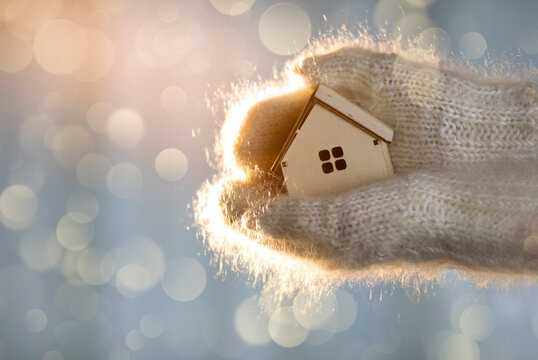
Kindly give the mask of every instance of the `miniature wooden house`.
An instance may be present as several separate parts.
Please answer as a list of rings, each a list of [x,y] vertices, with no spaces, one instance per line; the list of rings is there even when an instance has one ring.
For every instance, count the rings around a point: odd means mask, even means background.
[[[285,185],[290,196],[314,196],[335,193],[390,176],[394,173],[387,145],[392,141],[393,131],[390,127],[328,87],[321,84],[312,96],[292,130],[279,155],[271,167],[274,173],[283,175]]]

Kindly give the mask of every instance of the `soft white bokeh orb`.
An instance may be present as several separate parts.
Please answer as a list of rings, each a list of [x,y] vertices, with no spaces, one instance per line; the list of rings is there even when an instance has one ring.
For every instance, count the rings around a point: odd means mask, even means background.
[[[405,0],[408,4],[414,7],[419,8],[424,8],[428,7],[436,1],[434,0]]]
[[[75,167],[82,158],[89,153],[91,153],[94,147],[94,141],[89,131],[84,127],[77,125],[69,125],[55,129],[51,136],[51,142],[50,146],[56,160],[62,165],[68,167]]]
[[[35,192],[27,186],[19,184],[15,184],[6,188],[0,195],[0,221],[7,227],[14,230],[19,230],[28,227],[33,221],[37,211],[38,202]]]
[[[144,346],[146,341],[144,337],[140,331],[138,330],[132,330],[126,335],[125,339],[125,343],[126,345],[130,350],[137,351],[141,350]]]
[[[0,8],[5,7],[2,16],[5,25],[12,35],[24,41],[31,42],[34,38],[39,30],[50,20],[57,16],[62,8],[63,0],[31,1],[33,0],[15,0],[11,1],[7,0],[2,2],[6,5],[0,5]]]
[[[290,348],[295,347],[303,343],[309,334],[309,331],[301,326],[295,319],[292,306],[285,306],[276,310],[272,315],[269,321],[269,333],[274,342],[283,347]]]
[[[94,231],[94,226],[91,220],[87,215],[80,213],[69,213],[61,218],[57,224],[56,231],[56,237],[59,243],[65,248],[72,251],[78,251],[86,248],[92,242]]]
[[[140,296],[140,295],[151,287],[151,278],[147,270],[143,266],[136,264],[129,264],[120,268],[116,274],[115,285],[119,292],[126,297],[133,298]]]
[[[480,360],[480,351],[478,345],[470,338],[459,334],[448,337],[443,343],[440,349],[439,356],[439,360]]]
[[[374,10],[373,17],[375,25],[380,29],[389,30],[394,23],[403,15],[401,4],[398,0],[381,0],[377,2]]]
[[[46,328],[47,324],[47,316],[42,310],[38,309],[32,309],[25,314],[24,319],[24,325],[27,330],[33,333],[38,333],[42,331]]]
[[[78,258],[77,265],[77,271],[81,279],[86,283],[90,285],[101,285],[107,283],[113,277],[115,266],[111,255],[105,254],[101,251],[97,249],[85,249]]]
[[[177,257],[177,258],[170,260],[167,265],[161,283],[164,292],[171,298],[177,301],[184,302],[192,301],[202,294],[205,288],[207,280],[206,271],[199,261],[193,258],[187,257]]]
[[[157,338],[161,336],[164,332],[165,328],[165,324],[162,316],[156,313],[150,313],[145,315],[141,318],[139,326],[141,332],[145,337],[150,338]]]
[[[338,290],[335,295],[336,295],[337,304],[336,321],[336,325],[334,331],[338,332],[342,332],[350,328],[355,322],[357,318],[357,304],[355,300],[351,294],[344,290]]]
[[[419,12],[413,12],[411,13],[407,13],[403,15],[398,19],[394,25],[392,32],[392,38],[400,42],[404,48],[408,48],[408,42],[412,41],[425,29],[432,27],[433,23],[429,17],[427,13]]]
[[[416,37],[414,42],[417,47],[424,50],[428,51],[440,57],[447,57],[452,49],[451,39],[449,34],[444,30],[440,28],[435,27],[431,27],[419,33]]]
[[[31,229],[24,234],[19,244],[19,254],[28,268],[37,271],[47,271],[53,269],[60,261],[63,253],[62,248],[58,243],[55,236],[47,230],[35,229]]]
[[[70,20],[62,19],[57,19],[51,21],[41,28],[36,35],[33,44],[34,57],[39,65],[45,70],[53,74],[67,74],[72,72],[79,68],[84,62],[89,50],[89,41],[86,32],[78,25]]]
[[[295,297],[292,308],[294,316],[298,323],[303,327],[310,330],[318,330],[327,327],[336,316],[337,300],[335,294],[317,294],[315,295],[308,291],[302,291]]]
[[[305,343],[311,345],[321,345],[326,343],[332,339],[335,335],[335,333],[331,331],[323,330],[313,330],[311,331],[310,331],[306,339],[305,338]]]
[[[483,35],[477,32],[468,32],[462,36],[459,40],[459,49],[463,56],[471,60],[475,60],[481,58],[487,50],[487,43]]]
[[[489,307],[481,304],[475,304],[468,307],[461,313],[459,323],[462,333],[476,340],[483,340],[489,337],[495,329],[495,315]]]
[[[111,114],[107,124],[107,132],[111,140],[120,147],[127,148],[131,148],[139,144],[145,132],[145,124],[144,120],[138,112],[132,109],[124,108],[115,111]]]
[[[168,148],[161,151],[157,156],[155,160],[155,169],[158,175],[163,179],[167,181],[172,182],[177,181],[184,177],[187,171],[188,167],[188,160],[184,153],[178,149],[172,148]]]
[[[538,54],[538,29],[530,28],[532,29],[527,29],[522,32],[520,36],[519,43],[521,50],[530,55],[534,55]]]
[[[269,319],[262,314],[257,299],[253,297],[249,297],[244,299],[236,310],[234,320],[235,328],[242,340],[251,345],[263,345],[267,343],[271,340],[268,330]]]
[[[291,3],[282,2],[273,5],[264,12],[260,20],[258,29],[260,38],[264,46],[275,54],[282,55],[288,55],[296,53],[304,48],[307,44],[311,34],[311,22],[309,16],[303,9],[296,5]]]
[[[183,111],[187,104],[187,96],[185,92],[181,87],[177,86],[169,86],[163,90],[161,94],[160,99],[161,104],[166,111],[173,114],[177,114]]]
[[[151,19],[139,27],[135,40],[136,54],[139,60],[145,65],[154,68],[168,68],[176,64],[181,58],[185,54],[189,52],[191,45],[189,39],[176,24],[156,19]]]
[[[115,267],[119,270],[116,275],[116,279],[115,283],[118,291],[124,296],[132,298],[139,296],[160,282],[162,276],[164,272],[166,264],[164,254],[159,245],[154,241],[148,238],[138,237],[129,240],[124,244],[126,248],[120,248],[116,249],[110,253],[114,261]]]
[[[107,175],[107,186],[110,193],[119,198],[123,199],[136,197],[142,189],[143,183],[143,176],[138,167],[131,163],[124,162],[114,165],[109,171]]]
[[[76,169],[76,173],[77,179],[81,185],[89,189],[95,190],[99,190],[107,186],[107,175],[112,166],[111,161],[104,155],[95,153],[91,153],[83,157],[78,163]]]
[[[86,115],[86,119],[89,126],[92,130],[98,133],[106,133],[107,129],[107,123],[110,116],[115,110],[113,105],[107,102],[97,102],[89,107]]]
[[[210,0],[211,3],[216,10],[223,14],[233,16],[239,15],[244,13],[248,11],[252,6],[255,0]]]

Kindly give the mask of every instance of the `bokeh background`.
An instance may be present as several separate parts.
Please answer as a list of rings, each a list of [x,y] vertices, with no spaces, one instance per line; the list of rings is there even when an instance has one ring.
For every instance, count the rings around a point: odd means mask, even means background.
[[[223,277],[196,235],[192,204],[198,188],[216,173],[207,160],[223,119],[210,113],[205,99],[231,83],[271,78],[292,54],[302,50],[318,33],[345,26],[351,30],[359,24],[391,37],[435,47],[438,53],[473,64],[494,64],[497,70],[512,72],[538,61],[538,3],[534,0],[308,0],[283,2],[257,0],[0,0],[0,359],[104,359],[115,360],[142,359],[434,359],[453,360],[536,359],[538,352],[538,288],[481,289],[448,271],[447,286],[434,285],[420,291],[381,286],[370,288],[342,288],[332,295],[322,295],[318,312],[306,312],[301,294],[278,307],[259,310],[256,297],[265,296],[261,285],[250,286],[246,275],[229,270]]]

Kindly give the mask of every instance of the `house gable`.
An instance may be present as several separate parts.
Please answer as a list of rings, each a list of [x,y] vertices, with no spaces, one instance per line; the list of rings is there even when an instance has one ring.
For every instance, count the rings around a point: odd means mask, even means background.
[[[282,171],[285,178],[288,194],[300,196],[313,196],[332,193],[361,184],[373,181],[390,175],[392,170],[387,167],[385,160],[388,153],[385,142],[345,120],[321,104],[315,104],[302,124],[281,160]]]

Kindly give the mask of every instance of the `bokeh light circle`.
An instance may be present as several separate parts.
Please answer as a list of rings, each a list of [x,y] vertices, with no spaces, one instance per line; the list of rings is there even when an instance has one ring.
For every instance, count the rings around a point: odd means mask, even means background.
[[[141,350],[144,346],[146,341],[145,339],[139,330],[132,330],[126,335],[125,339],[125,343],[126,345],[130,350],[137,351]]]
[[[105,254],[97,249],[85,249],[79,257],[77,263],[77,271],[81,279],[87,284],[96,286],[97,285],[102,285],[110,281],[114,273],[115,265],[110,254]]]
[[[211,3],[216,10],[223,14],[233,16],[239,15],[244,13],[248,11],[252,6],[255,0],[210,0]]]
[[[480,33],[476,32],[468,32],[461,37],[459,41],[459,49],[463,56],[468,59],[473,60],[479,59],[483,56],[487,49],[487,43],[484,37]]]
[[[475,304],[468,307],[461,313],[459,321],[460,328],[463,334],[468,336],[476,340],[483,340],[491,336],[495,328],[495,315],[489,307],[481,304]]]
[[[199,261],[193,258],[187,257],[178,257],[169,261],[162,279],[161,284],[164,291],[169,297],[177,301],[186,302],[196,299],[204,290],[206,285],[207,279],[206,271]]]
[[[63,0],[48,0],[44,1],[24,0],[4,0],[3,2],[7,3],[3,15],[3,19],[10,32],[19,39],[30,42],[34,39],[37,31],[50,20],[56,17],[62,8]]]
[[[86,29],[85,33],[88,40],[88,46],[87,55],[81,64],[71,75],[78,80],[89,82],[98,80],[106,76],[113,66],[115,55],[115,49],[113,44],[107,35],[100,31],[93,29]]]
[[[33,333],[38,333],[42,331],[46,328],[47,324],[47,316],[42,310],[38,309],[33,309],[28,311],[24,317],[24,325],[27,330]]]
[[[275,311],[272,315],[269,321],[269,333],[274,342],[283,347],[290,348],[295,347],[303,343],[306,339],[309,333],[309,331],[301,326],[296,320],[294,316],[292,307],[284,306]]]
[[[138,112],[132,109],[124,108],[115,111],[111,114],[107,124],[107,132],[111,140],[118,145],[124,148],[131,148],[137,145],[143,137],[145,130],[145,124],[143,119]]]
[[[436,1],[434,0],[405,0],[408,4],[414,7],[419,8],[424,8],[428,7]]]
[[[259,23],[259,35],[262,42],[265,47],[274,53],[280,55],[288,55],[296,53],[304,48],[307,44],[311,34],[311,22],[309,17],[305,11],[295,4],[282,2],[273,5],[266,10],[262,16]]]
[[[460,334],[458,334],[449,337],[444,341],[440,349],[440,353],[439,360],[480,360],[480,351],[478,345],[470,338]]]
[[[110,116],[115,110],[113,105],[109,103],[105,102],[97,102],[89,108],[86,116],[87,122],[90,128],[94,131],[98,133],[107,133],[107,123]]]
[[[336,315],[337,300],[335,294],[321,294],[314,297],[309,291],[302,291],[295,297],[292,308],[294,316],[298,323],[303,327],[310,330],[318,330],[326,327]]]
[[[65,248],[69,250],[76,251],[84,249],[90,244],[93,238],[94,230],[93,224],[87,215],[80,213],[69,213],[61,218],[57,224],[56,235],[58,242]]]
[[[76,173],[77,179],[81,185],[89,189],[98,190],[107,186],[107,175],[113,165],[108,158],[101,154],[92,153],[83,157],[78,163],[76,169]]]
[[[165,269],[165,257],[159,245],[149,238],[137,238],[131,239],[125,243],[125,248],[116,249],[110,253],[114,261],[115,267],[119,269],[116,275],[115,284],[118,291],[123,295],[130,298],[134,298],[139,296],[160,282]]]
[[[163,318],[159,314],[155,313],[150,313],[145,315],[141,318],[139,326],[141,332],[145,337],[150,338],[157,338],[161,336],[164,332],[165,328],[165,324]]]
[[[16,230],[24,229],[32,223],[36,214],[38,204],[37,197],[34,191],[27,186],[19,184],[14,184],[5,189],[0,196],[0,219],[5,226],[11,229]]]
[[[177,114],[183,111],[187,104],[187,97],[185,91],[181,87],[177,86],[170,86],[165,89],[161,92],[160,100],[161,104],[166,111],[173,114]]]
[[[131,163],[124,162],[114,165],[109,171],[107,175],[107,186],[109,191],[116,197],[124,199],[136,197],[140,192],[143,186],[143,176],[138,167]]]
[[[177,181],[183,178],[187,171],[188,167],[188,161],[186,155],[178,149],[172,148],[168,148],[161,151],[157,156],[155,160],[155,169],[158,175],[163,179],[167,181],[172,182]]]
[[[33,57],[33,49],[31,43],[18,39],[12,35],[0,24],[0,51],[2,55],[0,58],[0,71],[10,73],[16,73],[25,69],[30,63]]]
[[[151,279],[147,270],[139,264],[128,264],[119,269],[116,274],[115,285],[119,292],[124,296],[133,298],[138,296],[151,287]]]
[[[333,330],[337,332],[342,332],[350,328],[355,322],[357,318],[357,304],[355,300],[351,294],[344,290],[339,290],[335,293],[337,301],[336,325]],[[331,331],[331,328],[327,329]]]
[[[81,158],[92,151],[94,147],[94,141],[89,131],[84,127],[77,125],[69,125],[55,129],[52,138],[51,148],[55,159],[62,165],[66,167],[74,167],[77,165]]]
[[[62,19],[56,19],[48,23],[39,30],[35,37],[33,45],[34,55],[37,62],[44,70],[56,75],[68,74],[78,69],[84,62],[89,50],[89,40],[85,31],[78,25],[70,20]]]
[[[538,29],[527,29],[521,33],[519,41],[519,45],[522,51],[530,55],[534,55],[538,54]]]
[[[415,45],[419,48],[430,52],[439,57],[447,57],[452,49],[451,39],[449,34],[444,30],[440,28],[435,27],[431,27],[418,34],[414,41]]]
[[[48,230],[39,229],[31,229],[24,234],[19,244],[19,252],[21,257],[28,268],[37,271],[45,271],[53,269],[59,263],[63,253],[62,248],[57,241],[55,235]]]
[[[253,297],[245,298],[236,310],[234,320],[235,328],[242,340],[251,345],[263,345],[267,343],[271,340],[268,330],[269,319],[262,315],[257,299]]]

